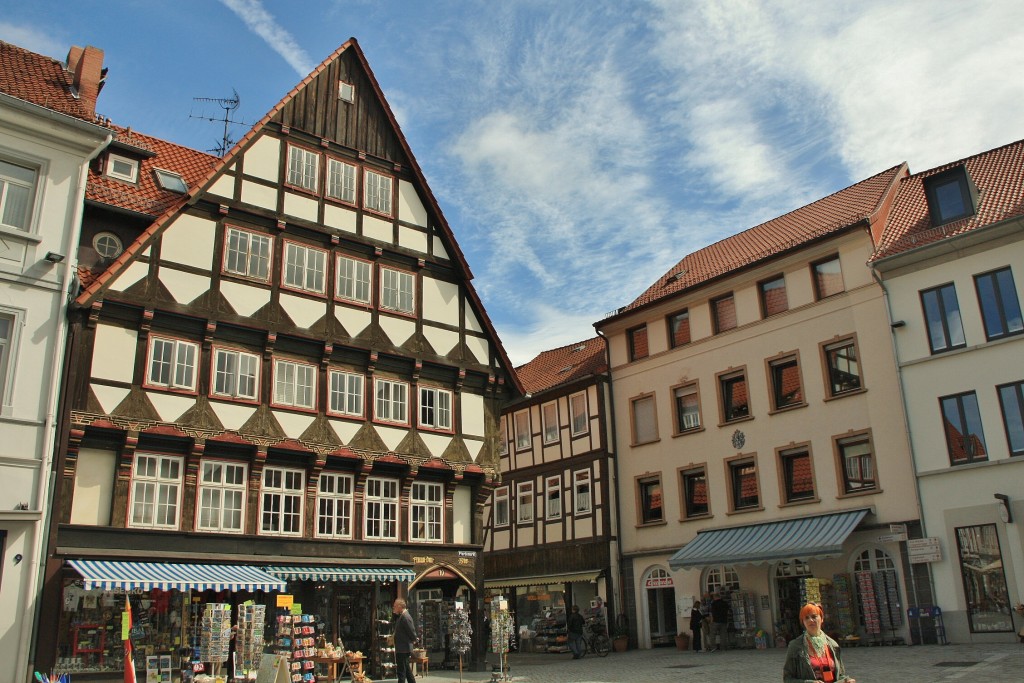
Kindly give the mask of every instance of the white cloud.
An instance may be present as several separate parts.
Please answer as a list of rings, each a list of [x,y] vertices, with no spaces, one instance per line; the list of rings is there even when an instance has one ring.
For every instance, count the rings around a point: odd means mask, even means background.
[[[63,42],[49,33],[34,26],[0,21],[0,39],[39,54],[50,56],[60,61],[64,60],[70,45]]]
[[[302,77],[308,75],[315,65],[293,36],[279,24],[265,8],[260,0],[221,0],[221,2],[239,17],[251,31],[260,37],[292,67]]]

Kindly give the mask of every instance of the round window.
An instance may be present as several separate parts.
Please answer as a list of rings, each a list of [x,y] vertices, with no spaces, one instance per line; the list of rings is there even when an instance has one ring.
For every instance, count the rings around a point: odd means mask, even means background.
[[[118,237],[112,233],[108,232],[101,232],[96,235],[93,240],[93,245],[98,254],[104,258],[114,258],[118,256],[122,253],[123,249],[122,243]]]

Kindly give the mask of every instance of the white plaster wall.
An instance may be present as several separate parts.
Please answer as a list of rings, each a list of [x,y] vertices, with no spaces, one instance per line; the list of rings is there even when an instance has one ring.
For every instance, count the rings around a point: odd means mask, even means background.
[[[357,215],[355,211],[327,203],[324,209],[324,225],[338,230],[354,234],[356,233],[357,229],[356,221]]]
[[[196,404],[195,396],[185,396],[173,393],[154,391],[147,391],[146,395],[148,399],[157,411],[163,421],[170,422],[174,422],[182,415]]]
[[[326,314],[326,306],[324,301],[317,299],[311,299],[281,292],[279,299],[281,307],[295,324],[300,327],[309,328]]]
[[[220,280],[220,292],[238,315],[251,316],[267,304],[270,300],[271,290],[239,283],[227,280]]]
[[[98,379],[104,379],[132,383],[133,377],[138,333],[134,330],[103,324],[98,324],[95,333],[95,342],[93,346],[92,377]]]
[[[74,484],[74,495],[71,513],[71,523],[96,526],[105,526],[110,525],[116,465],[116,451],[90,448],[80,448]]]
[[[234,192],[235,178],[230,175],[222,175],[208,188],[207,192],[211,194],[226,198],[233,198]]]
[[[339,304],[335,308],[335,316],[345,329],[352,336],[356,336],[366,328],[370,323],[372,318],[370,312],[364,309],[350,307]]]
[[[398,242],[399,246],[425,254],[428,252],[428,234],[424,231],[400,225],[398,229]]]
[[[419,436],[427,447],[433,457],[441,457],[444,452],[451,442],[453,437],[425,432],[420,432]]]
[[[381,314],[379,317],[379,326],[396,346],[400,346],[408,340],[415,332],[415,323],[412,319],[402,318]]]
[[[408,181],[400,180],[398,184],[398,218],[402,221],[423,227],[427,227],[427,215],[426,210],[417,193],[414,185]]]
[[[466,346],[471,351],[478,362],[485,365],[489,363],[490,344],[485,338],[466,335]]]
[[[180,271],[164,265],[159,272],[159,280],[178,303],[188,304],[207,292],[211,283],[209,276]]]
[[[293,412],[280,410],[274,410],[273,414],[285,433],[289,438],[298,439],[314,420],[315,416],[310,414]]]
[[[468,304],[465,308],[464,323],[467,330],[476,332],[483,333],[483,328],[471,307]]]
[[[390,243],[394,241],[393,225],[390,221],[386,221],[366,214],[363,214],[362,227],[363,235],[368,238]]]
[[[251,181],[243,180],[241,188],[241,201],[253,205],[273,211],[277,210],[277,188],[260,185]]]
[[[431,346],[438,355],[445,355],[451,351],[458,343],[459,339],[459,334],[451,330],[439,328],[424,324],[422,330],[424,338],[429,342]]]
[[[316,222],[318,218],[318,202],[308,197],[291,192],[284,192],[284,213],[312,222]]]
[[[211,259],[216,231],[216,222],[188,214],[181,214],[165,230],[161,237],[161,256],[162,260],[194,267],[209,271],[211,267]]]
[[[466,486],[457,486],[453,493],[453,533],[452,544],[472,544],[473,497],[471,488]]]
[[[261,135],[244,154],[244,174],[275,182],[279,180],[281,145],[280,141],[270,136]]]
[[[460,289],[458,284],[445,281],[440,279],[425,276],[421,278],[423,306],[422,315],[423,319],[455,326],[459,325],[459,313]]]
[[[461,414],[462,434],[483,437],[485,434],[485,419],[484,400],[483,396],[464,391],[460,394],[461,398],[460,408]]]
[[[145,278],[149,272],[149,264],[138,261],[135,261],[130,264],[114,278],[109,287],[115,291],[123,291]]]
[[[432,239],[432,248],[433,256],[440,259],[450,260],[450,256],[448,254],[440,237],[434,236]]]

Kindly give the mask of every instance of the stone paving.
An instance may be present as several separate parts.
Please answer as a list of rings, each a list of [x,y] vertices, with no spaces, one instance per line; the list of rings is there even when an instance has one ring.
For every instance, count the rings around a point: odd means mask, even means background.
[[[719,683],[781,682],[785,651],[781,649],[759,650],[741,650],[700,654],[667,648],[632,650],[625,653],[612,653],[603,659],[589,653],[583,660],[572,660],[571,655],[539,654],[511,654],[511,683],[645,683],[678,682]],[[848,672],[860,683],[976,683],[980,681],[999,683],[1024,683],[1024,645],[996,644],[992,645],[952,645],[846,648],[843,653]],[[418,677],[418,683],[446,683],[460,680],[458,671],[432,671],[427,675]],[[477,683],[491,680],[491,673],[463,671],[463,683]]]

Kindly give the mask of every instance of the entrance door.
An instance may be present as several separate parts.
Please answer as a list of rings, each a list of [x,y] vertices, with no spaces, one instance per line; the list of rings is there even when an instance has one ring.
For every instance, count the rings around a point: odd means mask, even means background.
[[[648,622],[652,646],[669,645],[674,643],[674,637],[678,633],[676,617],[674,583],[670,575],[664,569],[654,569],[649,574],[645,582],[647,597],[647,604]]]

